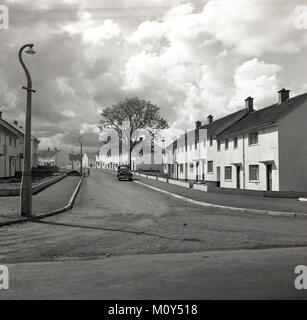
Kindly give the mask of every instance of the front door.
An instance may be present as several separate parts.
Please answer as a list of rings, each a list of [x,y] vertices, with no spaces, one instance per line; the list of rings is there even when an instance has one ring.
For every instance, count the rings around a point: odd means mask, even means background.
[[[237,187],[236,185],[237,189],[240,189],[240,173],[241,169],[240,171],[240,166],[237,166],[236,169],[236,177]]]
[[[267,165],[267,189],[268,191],[272,191],[272,165],[270,164],[271,165]]]
[[[220,187],[220,167],[217,167],[217,187]]]

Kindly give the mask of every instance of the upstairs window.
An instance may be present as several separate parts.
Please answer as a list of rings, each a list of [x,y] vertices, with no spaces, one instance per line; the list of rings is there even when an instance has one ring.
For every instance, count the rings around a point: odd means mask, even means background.
[[[234,137],[234,148],[237,148],[238,146],[238,138],[236,137]]]
[[[12,146],[12,137],[9,137],[9,146]]]
[[[221,142],[219,141],[217,141],[217,151],[220,151],[221,149]]]
[[[225,150],[228,150],[229,148],[229,139],[225,139]]]
[[[213,144],[213,137],[210,137],[210,146],[214,145]]]
[[[254,133],[249,134],[248,141],[249,145],[254,145],[258,144],[258,132],[254,132]]]

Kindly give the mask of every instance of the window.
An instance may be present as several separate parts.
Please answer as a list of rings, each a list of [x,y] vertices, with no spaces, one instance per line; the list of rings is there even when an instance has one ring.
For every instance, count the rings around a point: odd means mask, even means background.
[[[221,147],[221,145],[220,141],[217,141],[217,151],[220,151]]]
[[[249,145],[253,145],[258,144],[258,133],[257,132],[249,134]]]
[[[236,137],[234,137],[234,148],[237,148],[238,146],[238,138]]]
[[[190,163],[190,173],[193,173],[194,169],[194,163]]]
[[[225,150],[228,150],[229,146],[229,139],[225,139]]]
[[[14,137],[14,148],[16,148],[16,139]]]
[[[249,168],[249,180],[252,181],[259,181],[259,165],[250,165]]]
[[[231,180],[232,178],[232,167],[230,166],[226,166],[225,169],[225,180]]]
[[[183,170],[184,166],[183,164],[180,164],[180,173],[183,173],[184,169]]]
[[[210,137],[210,146],[214,145],[213,144],[213,137]]]
[[[12,146],[12,137],[9,137],[9,146]]]
[[[213,173],[213,161],[208,161],[207,165],[207,169],[208,173]]]

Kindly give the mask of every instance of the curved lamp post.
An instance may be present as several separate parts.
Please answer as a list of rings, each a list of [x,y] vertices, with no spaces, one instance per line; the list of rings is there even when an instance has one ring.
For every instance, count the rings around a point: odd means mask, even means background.
[[[23,87],[27,92],[27,96],[26,119],[25,128],[24,151],[24,169],[23,167],[21,186],[20,193],[21,197],[20,206],[21,215],[23,216],[30,217],[32,214],[32,190],[31,167],[31,112],[32,96],[32,92],[36,92],[32,88],[32,82],[30,74],[22,59],[22,54],[25,49],[27,49],[25,52],[30,55],[36,54],[33,48],[33,44],[26,44],[20,48],[19,53],[19,61],[25,72],[27,80],[27,87]]]

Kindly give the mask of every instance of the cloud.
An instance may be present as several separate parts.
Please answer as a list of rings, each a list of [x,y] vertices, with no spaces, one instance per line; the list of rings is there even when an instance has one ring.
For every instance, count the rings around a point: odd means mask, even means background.
[[[8,1],[12,18],[9,30],[0,32],[1,47],[0,64],[0,104],[5,118],[23,123],[25,110],[25,93],[21,88],[25,83],[25,77],[17,58],[18,49],[25,42],[34,42],[37,55],[24,58],[33,76],[33,85],[37,92],[33,97],[33,131],[42,141],[42,148],[50,144],[70,150],[70,145],[78,146],[77,138],[81,133],[86,139],[86,144],[93,150],[98,147],[97,125],[100,119],[100,109],[116,103],[126,97],[138,96],[151,101],[161,107],[161,114],[169,120],[171,127],[169,135],[192,126],[197,119],[204,120],[210,112],[216,118],[243,107],[244,99],[251,94],[255,99],[255,104],[261,107],[276,99],[277,89],[292,86],[298,94],[307,88],[305,79],[296,75],[303,73],[306,54],[307,33],[294,27],[295,15],[294,8],[300,1],[228,0],[188,1],[170,0],[166,2],[158,0],[144,1],[116,1],[111,5],[109,1],[77,1],[71,0],[17,1]],[[137,18],[129,15],[132,6]],[[156,12],[164,12],[157,19]],[[112,14],[121,18],[111,18]]]
[[[275,64],[268,64],[255,58],[245,62],[237,67],[234,74],[235,94],[230,103],[230,106],[235,108],[237,106],[242,104],[244,99],[250,96],[254,97],[255,103],[261,106],[268,104],[271,100],[272,96],[272,93],[276,94],[279,88],[278,73],[282,71],[281,67]]]

